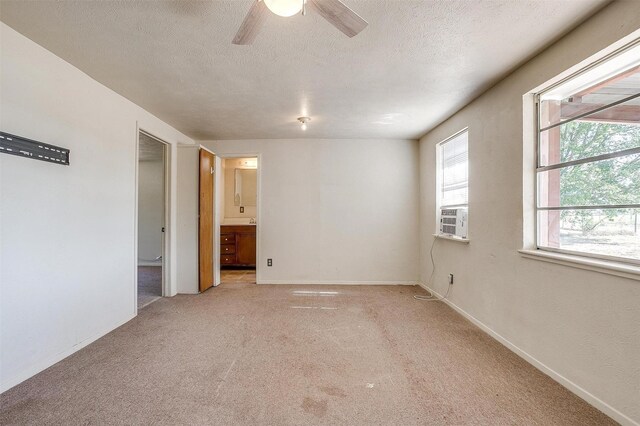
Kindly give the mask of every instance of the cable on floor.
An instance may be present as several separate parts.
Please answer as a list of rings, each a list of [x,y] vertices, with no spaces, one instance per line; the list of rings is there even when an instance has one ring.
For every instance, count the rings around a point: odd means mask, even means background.
[[[449,294],[452,285],[450,282],[444,297],[439,297],[435,296],[433,292],[427,289],[425,289],[429,295],[428,296],[414,295],[413,297],[418,300],[425,301],[441,301],[447,298]],[[439,238],[434,237],[430,250],[430,256],[432,267],[432,271],[427,284],[427,288],[431,288],[432,282],[433,277],[435,273],[435,262],[433,256],[433,252],[436,240]]]

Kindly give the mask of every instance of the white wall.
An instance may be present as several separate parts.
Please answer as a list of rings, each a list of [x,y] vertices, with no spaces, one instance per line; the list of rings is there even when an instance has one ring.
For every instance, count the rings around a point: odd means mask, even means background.
[[[219,155],[245,155],[260,154],[258,171],[259,187],[258,225],[259,283],[416,283],[418,276],[418,235],[418,147],[416,141],[400,140],[307,140],[253,140],[200,142]],[[266,267],[266,258],[273,258],[273,267]]]
[[[199,146],[188,146],[180,145],[177,151],[177,167],[178,173],[177,196],[177,293],[198,294],[198,230],[199,196],[198,192],[199,184]]]
[[[3,391],[49,366],[130,319],[136,314],[135,285],[136,154],[137,124],[148,132],[172,144],[172,155],[177,142],[192,143],[190,139],[0,22],[1,55],[0,108],[0,127],[3,131],[70,148],[71,166],[62,166],[0,154],[0,321],[1,325],[0,386]],[[175,252],[175,221],[171,219],[168,235],[171,255]],[[174,255],[169,266],[171,279],[175,286]],[[175,197],[175,177],[172,173],[170,199]],[[170,156],[175,171],[175,155]],[[176,294],[173,287],[168,294]],[[175,215],[175,204],[170,209]]]
[[[160,261],[153,260],[162,254],[162,228],[164,220],[164,182],[163,178],[164,170],[164,165],[162,161],[140,161],[138,167],[138,265],[162,265]]]
[[[541,368],[548,367],[547,372],[620,422],[640,421],[640,282],[590,271],[523,258],[518,252],[523,246],[523,95],[534,88],[640,27],[638,2],[615,2],[450,118],[423,138],[420,143],[421,186],[421,280],[426,283],[431,273],[429,254],[435,228],[435,144],[469,125],[469,245],[438,239],[435,248],[436,271],[433,287],[443,294],[447,287],[446,274],[454,273],[456,279],[450,297],[450,302],[504,339]]]

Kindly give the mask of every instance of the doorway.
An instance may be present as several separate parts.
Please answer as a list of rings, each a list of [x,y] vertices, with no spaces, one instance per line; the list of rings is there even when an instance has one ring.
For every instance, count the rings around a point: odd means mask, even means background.
[[[220,228],[220,272],[221,284],[227,286],[256,283],[258,211],[258,157],[225,157],[222,161],[222,181],[223,194],[221,202],[222,218]]]
[[[165,240],[166,218],[167,184],[167,144],[140,130],[138,148],[137,215],[137,308],[141,309],[163,296],[165,264]]]

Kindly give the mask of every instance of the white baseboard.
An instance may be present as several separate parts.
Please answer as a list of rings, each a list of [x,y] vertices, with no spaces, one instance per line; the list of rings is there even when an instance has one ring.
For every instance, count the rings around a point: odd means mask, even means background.
[[[518,347],[473,316],[449,300],[444,298],[444,302],[463,316],[506,347],[542,372],[550,377],[575,394],[616,421],[623,425],[636,426],[640,426],[640,424],[597,397],[544,364],[528,353]],[[443,297],[441,295],[425,285],[418,283],[421,287],[438,297]]]
[[[89,338],[74,345],[69,349],[59,353],[40,362],[25,371],[22,372],[0,384],[0,393],[3,393],[8,390],[59,362],[81,349],[85,347],[114,330],[128,322],[136,316],[134,315],[100,332]]]
[[[412,286],[419,285],[419,283],[412,281],[351,281],[329,280],[260,280],[257,284],[273,284],[296,285],[408,285]]]

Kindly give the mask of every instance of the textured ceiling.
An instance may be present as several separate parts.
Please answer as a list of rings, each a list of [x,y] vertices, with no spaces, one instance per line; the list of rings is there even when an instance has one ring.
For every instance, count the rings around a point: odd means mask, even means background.
[[[232,46],[231,41],[253,0],[215,1],[21,1],[1,1],[0,20],[193,138],[200,139],[286,138],[417,138],[461,107],[532,54],[593,13],[609,0],[427,0],[423,1],[381,0],[342,0],[369,22],[368,28],[351,40],[314,13],[284,19],[271,14],[253,46]],[[308,132],[302,133],[295,119],[304,114],[312,117]]]

